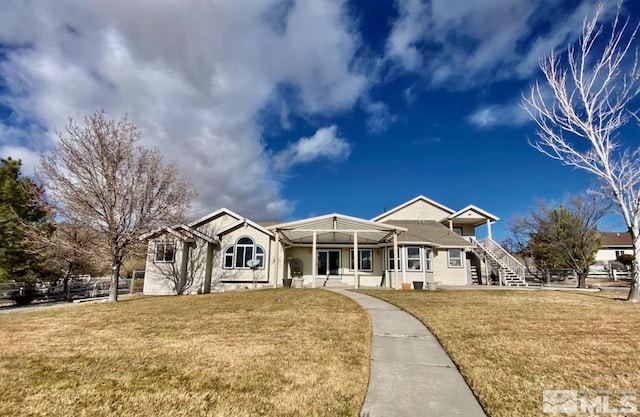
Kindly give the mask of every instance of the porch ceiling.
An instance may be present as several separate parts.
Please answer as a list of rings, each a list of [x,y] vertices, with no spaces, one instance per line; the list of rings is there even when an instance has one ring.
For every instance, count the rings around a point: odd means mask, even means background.
[[[353,217],[337,214],[332,214],[286,223],[273,225],[268,228],[293,244],[312,244],[315,231],[317,244],[353,244],[355,232],[357,235],[359,244],[376,244],[388,240],[394,231],[401,232],[407,229],[387,224],[378,223]]]

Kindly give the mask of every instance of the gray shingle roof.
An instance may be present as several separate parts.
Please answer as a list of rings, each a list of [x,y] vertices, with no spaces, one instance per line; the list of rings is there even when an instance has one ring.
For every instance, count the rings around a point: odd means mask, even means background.
[[[438,222],[431,220],[420,220],[422,221],[412,220],[408,221],[404,220],[390,220],[388,224],[405,228],[409,231],[400,234],[398,237],[398,243],[420,242],[429,243],[443,247],[465,247],[472,246],[471,243]]]

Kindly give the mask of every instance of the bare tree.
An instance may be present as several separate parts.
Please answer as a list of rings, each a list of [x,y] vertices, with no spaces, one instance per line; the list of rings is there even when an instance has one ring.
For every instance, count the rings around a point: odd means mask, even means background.
[[[190,183],[180,175],[175,163],[164,165],[159,150],[149,150],[139,145],[140,134],[138,128],[125,116],[116,121],[107,119],[104,110],[85,115],[83,126],[78,125],[71,117],[66,127],[66,134],[58,133],[59,141],[49,155],[41,157],[41,173],[47,184],[50,197],[58,204],[58,212],[67,220],[96,231],[100,234],[102,244],[109,252],[112,274],[110,290],[110,302],[116,302],[120,266],[131,250],[132,244],[142,232],[181,218],[195,194]]]
[[[48,238],[41,240],[42,247],[41,252],[46,257],[48,268],[54,272],[57,279],[61,278],[63,285],[63,295],[65,299],[69,299],[69,282],[73,275],[88,274],[93,275],[102,269],[105,252],[96,249],[96,233],[81,226],[67,223],[58,223],[53,233]]]
[[[618,3],[618,11],[609,29],[609,36],[603,39],[603,26],[597,22],[603,13],[603,4],[598,6],[593,17],[584,19],[582,35],[576,46],[570,45],[564,60],[554,52],[540,63],[551,93],[550,99],[539,83],[533,85],[529,94],[522,97],[522,106],[538,125],[537,140],[531,144],[542,153],[567,165],[587,171],[599,180],[601,187],[596,191],[604,198],[612,200],[618,207],[632,237],[636,263],[640,256],[640,155],[639,148],[631,146],[620,137],[620,129],[633,119],[638,120],[635,110],[630,106],[637,106],[635,99],[640,92],[640,73],[637,49],[633,47],[639,25],[629,27],[629,20],[621,19],[621,3]],[[635,263],[632,284],[628,300],[634,302],[640,301],[639,286],[640,270]]]

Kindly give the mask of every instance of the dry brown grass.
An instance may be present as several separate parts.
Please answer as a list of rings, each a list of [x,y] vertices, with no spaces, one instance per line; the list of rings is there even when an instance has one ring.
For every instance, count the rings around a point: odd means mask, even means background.
[[[387,291],[363,291],[368,294],[388,301],[404,309],[419,319],[429,327],[455,362],[490,416],[495,417],[542,416],[542,390],[547,389],[607,390],[640,390],[640,338],[638,334],[640,319],[640,306],[620,301],[627,294],[584,293],[549,291],[503,291],[465,290],[461,291],[415,291],[409,292]]]
[[[366,394],[370,353],[370,326],[367,314],[349,299],[327,291],[281,289],[195,296],[136,298],[114,304],[73,305],[67,307],[4,314],[0,318],[0,416],[347,416],[357,416]]]

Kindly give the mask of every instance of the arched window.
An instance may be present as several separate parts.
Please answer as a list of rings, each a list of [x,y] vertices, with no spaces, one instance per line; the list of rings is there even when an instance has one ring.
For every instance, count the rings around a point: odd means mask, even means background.
[[[225,269],[245,269],[249,268],[248,263],[251,260],[257,261],[257,266],[260,270],[264,268],[264,249],[258,245],[249,237],[241,237],[236,241],[235,245],[227,247],[224,252],[223,263]]]

